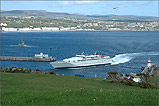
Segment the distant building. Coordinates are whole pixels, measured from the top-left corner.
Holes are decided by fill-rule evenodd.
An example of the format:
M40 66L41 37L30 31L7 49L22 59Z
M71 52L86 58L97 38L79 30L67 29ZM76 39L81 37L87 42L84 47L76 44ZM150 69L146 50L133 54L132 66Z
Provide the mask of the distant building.
M112 31L117 30L115 31L119 30L118 31L122 29L119 28L108 28L108 30Z
M34 28L30 31L41 31L43 29L39 28Z
M72 28L67 28L61 27L60 30L63 31L68 31Z
M47 31L59 31L59 27L42 27L42 30Z
M17 31L17 28L8 28L2 27L2 31L11 32Z
M0 26L7 26L7 24L5 23L0 23Z
M28 28L19 28L18 31L30 31L32 29Z
M49 58L48 55L49 54L45 54L41 53L39 54L35 54L35 58Z

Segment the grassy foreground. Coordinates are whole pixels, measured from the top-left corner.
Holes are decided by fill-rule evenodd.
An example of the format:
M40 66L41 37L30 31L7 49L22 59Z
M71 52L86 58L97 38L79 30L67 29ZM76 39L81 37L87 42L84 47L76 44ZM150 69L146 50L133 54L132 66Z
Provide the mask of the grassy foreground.
M125 85L118 83L108 83L105 79L91 78L72 77L66 76L47 75L43 74L38 74L16 73L2 73L1 71L1 105L55 105L159 105L159 90L157 89L146 89L140 88L136 86L131 86Z

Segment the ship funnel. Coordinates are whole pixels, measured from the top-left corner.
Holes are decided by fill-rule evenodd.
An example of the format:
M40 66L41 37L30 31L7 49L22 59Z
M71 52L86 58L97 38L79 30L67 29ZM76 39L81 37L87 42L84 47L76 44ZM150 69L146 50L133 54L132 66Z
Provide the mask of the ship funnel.
M83 55L85 53L83 52L80 54Z
M97 52L97 50L94 54L94 55L98 55Z

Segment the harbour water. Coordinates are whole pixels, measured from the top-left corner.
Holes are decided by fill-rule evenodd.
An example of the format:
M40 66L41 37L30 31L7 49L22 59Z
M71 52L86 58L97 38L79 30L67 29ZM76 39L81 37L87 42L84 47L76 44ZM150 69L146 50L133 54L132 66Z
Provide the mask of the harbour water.
M136 73L141 72L141 67L147 63L147 58L151 58L152 63L159 65L159 31L70 31L66 32L65 31L61 32L1 32L1 55L4 56L34 56L34 54L38 54L41 52L48 54L56 58L57 61L67 58L72 57L83 52L86 54L94 54L95 51L98 51L98 54L103 54L111 56L113 59L113 64L106 66L102 66L73 69L54 70L52 66L51 66L49 62L38 62L16 61L1 61L1 67L8 68L12 67L12 66L29 68L30 69L40 69L44 71L48 71L53 70L59 74L63 74L67 76L73 76L76 74L80 74L86 77L95 77L104 78L107 76L107 72L115 70L125 74L131 72ZM24 47L18 46L22 39L25 43Z

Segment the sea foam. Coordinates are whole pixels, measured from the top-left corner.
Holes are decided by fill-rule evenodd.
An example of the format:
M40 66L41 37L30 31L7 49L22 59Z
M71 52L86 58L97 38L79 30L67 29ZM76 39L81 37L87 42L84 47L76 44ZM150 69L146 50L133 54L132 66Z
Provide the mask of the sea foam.
M29 45L25 45L22 47L39 47L37 46L33 46ZM20 45L9 45L12 47L18 47Z
M143 52L139 53L129 53L114 55L116 56L112 59L113 61L111 65L116 65L117 64L129 62L131 60L139 56L143 56L154 55L159 55L159 52Z

